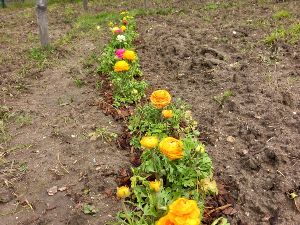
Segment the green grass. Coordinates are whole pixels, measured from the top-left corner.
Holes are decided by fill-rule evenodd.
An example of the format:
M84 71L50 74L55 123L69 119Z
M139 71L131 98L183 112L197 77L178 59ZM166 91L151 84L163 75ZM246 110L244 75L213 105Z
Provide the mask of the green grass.
M34 61L38 64L38 66L43 68L47 62L48 58L54 53L54 47L49 45L50 46L43 47L39 47L30 49L28 53L29 59L30 59Z
M276 11L278 12L274 13L272 17L274 17L272 18L276 20L280 20L282 19L291 17L291 15L289 11L285 10L279 10L281 11Z
M212 3L207 3L204 7L205 10L210 11L215 10L219 8L219 4L211 2Z
M16 123L20 125L19 126L23 127L23 126L32 124L32 119L30 115L23 113L19 115L16 118Z
M139 9L135 9L131 10L131 14L136 16L153 15L162 15L164 16L172 14L176 12L176 10L172 8L157 8L149 9L141 8L137 8Z
M84 84L85 86L85 81L79 78L74 78L74 83L76 87L81 88Z
M278 41L284 41L291 44L296 44L300 39L300 23L294 23L296 24L292 24L290 27L286 28L278 28L271 32L272 33L268 35L264 38L263 42L269 45L273 44Z
M223 106L226 101L228 101L230 97L234 96L234 93L230 90L226 90L224 93L218 96L214 96L213 99L214 100L221 106Z

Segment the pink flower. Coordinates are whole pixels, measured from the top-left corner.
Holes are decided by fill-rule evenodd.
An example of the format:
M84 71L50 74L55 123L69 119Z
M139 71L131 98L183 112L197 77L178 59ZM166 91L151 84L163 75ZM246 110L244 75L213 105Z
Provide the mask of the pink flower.
M125 51L125 49L117 49L115 52L116 57L120 59L124 58L123 57L123 55Z

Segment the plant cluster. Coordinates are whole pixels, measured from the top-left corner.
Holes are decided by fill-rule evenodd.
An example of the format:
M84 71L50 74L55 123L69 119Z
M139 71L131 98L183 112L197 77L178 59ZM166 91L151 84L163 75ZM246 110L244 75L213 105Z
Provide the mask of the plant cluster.
M110 22L109 24L112 35L111 41L106 46L100 58L100 65L97 71L108 75L113 87L113 94L114 104L117 108L123 104L130 104L139 102L145 95L145 90L147 86L146 82L142 81L140 78L142 74L140 67L138 56L134 50L133 42L137 36L135 29L135 24L134 17L127 12L122 12L117 22Z
M131 186L127 187L123 186L118 188L117 192L117 196L122 199L124 210L117 215L118 224L129 225L199 225L202 217L204 207L205 199L208 194L215 194L218 192L216 184L212 177L212 162L205 150L205 146L198 141L197 122L193 120L191 113L186 104L179 100L172 102L172 96L165 90L157 90L152 93L150 97L150 103L144 105L137 108L134 114L129 118L129 129L132 135L131 144L133 147L142 151L140 166L132 169Z
M129 119L128 129L131 134L130 145L141 153L141 163L138 167L132 168L132 176L130 180L130 186L122 186L117 188L117 197L121 199L124 210L118 213L116 224L129 225L199 225L202 218L206 196L210 194L218 194L216 183L213 179L212 162L205 150L205 146L198 141L199 133L197 129L198 124L193 118L189 106L179 99L174 100L167 90L156 90L151 94L149 102L136 108L135 112ZM118 106L124 104L138 103L145 95L146 82L139 80L142 75L137 54L134 50L133 41L137 37L134 18L128 12L123 12L117 24L113 22L109 24L112 34L112 38L100 58L99 72L109 76L113 89L114 106Z

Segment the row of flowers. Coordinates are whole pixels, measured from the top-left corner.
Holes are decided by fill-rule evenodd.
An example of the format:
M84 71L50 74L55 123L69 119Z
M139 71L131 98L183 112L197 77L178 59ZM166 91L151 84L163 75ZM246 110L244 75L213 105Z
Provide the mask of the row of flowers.
M114 104L117 108L123 104L129 104L138 103L145 95L145 91L147 84L141 80L142 73L140 69L139 60L134 48L133 43L137 36L135 29L135 24L134 17L126 13L122 13L119 20L116 23L110 22L109 26L112 34L112 38L105 48L100 58L100 65L97 71L105 75L108 75L113 87L113 94Z
M118 213L116 224L125 225L197 225L201 224L206 196L210 194L218 194L216 183L213 179L212 162L205 150L205 146L199 142L198 124L193 118L189 106L179 99L174 101L170 93L165 90L157 90L150 95L150 102L137 106L134 114L129 118L128 129L131 134L130 145L141 154L139 167L132 168L132 174L130 186L122 186L117 188L117 197L122 200L123 211ZM142 73L140 69L138 56L134 50L133 42L136 37L134 18L125 11L117 24L111 23L112 38L101 57L100 72L104 74L108 74L113 86L114 94L114 105L118 107L124 104L138 103L145 95L146 83L141 80Z
M193 120L191 113L187 105L180 100L172 101L171 95L165 90L157 90L152 93L150 97L150 102L142 106L137 107L136 111L130 118L128 127L132 135L131 144L134 148L141 150L141 164L137 167L132 169L131 187L122 186L117 189L117 196L122 199L124 210L118 214L118 224L141 225L200 225L204 207L205 199L208 194L217 194L216 182L212 178L212 162L205 150L205 146L198 141L197 122Z

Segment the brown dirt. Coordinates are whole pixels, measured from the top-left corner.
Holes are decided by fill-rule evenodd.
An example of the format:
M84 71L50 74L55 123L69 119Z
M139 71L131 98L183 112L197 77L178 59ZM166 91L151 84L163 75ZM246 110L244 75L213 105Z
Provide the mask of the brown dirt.
M21 14L4 26L3 33L8 32L15 38L9 39L1 53L6 58L5 67L1 67L2 82L1 105L8 106L10 118L5 122L5 134L11 136L1 143L0 184L0 225L59 224L79 225L88 224L103 224L114 219L115 214L119 209L119 202L114 197L118 177L124 173L123 168L129 166L128 152L121 150L116 144L116 140L108 141L100 138L94 142L87 136L97 128L102 128L120 135L122 131L122 124L117 122L110 116L104 115L97 104L101 99L94 86L97 79L95 68L87 68L83 65L91 54L99 54L105 42L106 38L103 32L96 40L90 37L79 36L80 38L57 50L46 67L37 69L28 64L26 75L21 77L19 72L22 68L22 64L27 64L27 53L30 48L38 46L38 42L31 44L26 35L37 26L34 21L29 27L27 22L34 19L34 9L26 9L29 19L21 20L24 10L15 10ZM71 26L62 21L64 8L58 7L49 12L51 35L52 40L56 40L70 30ZM98 211L96 216L86 215L82 212L83 204L92 204ZM79 89L74 83L74 76L82 79L87 83ZM47 190L55 186L63 189L52 196L48 195ZM27 88L20 91L15 88L20 82ZM13 15L6 12L5 17Z
M260 20L268 22L275 11L281 8L287 9L299 16L300 5L295 1L278 4L257 4L252 1L242 1L236 5L225 7L220 6L217 10L208 11L204 9L205 3L201 4L196 1L190 1L186 4L179 2L173 4L179 9L184 9L182 13L176 13L166 16L149 16L141 18L137 21L139 25L140 41L138 52L142 62L142 68L151 87L168 89L176 97L180 97L192 105L194 115L200 123L199 129L202 133L202 140L207 146L207 150L213 159L216 178L229 186L236 201L234 215L231 220L231 224L268 224L295 225L299 224L300 216L291 199L287 197L286 192L299 186L300 128L300 92L299 71L300 59L299 43L293 46L283 43L277 43L275 52L261 42L262 38L273 30L274 24L267 26L256 26L249 24L250 19L254 23ZM213 100L214 96L218 96L230 89L235 94L221 105Z

